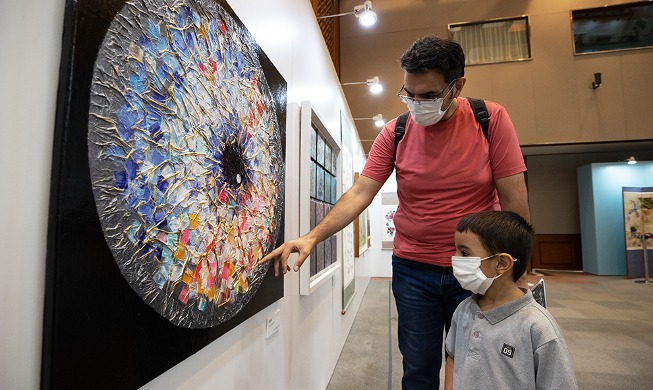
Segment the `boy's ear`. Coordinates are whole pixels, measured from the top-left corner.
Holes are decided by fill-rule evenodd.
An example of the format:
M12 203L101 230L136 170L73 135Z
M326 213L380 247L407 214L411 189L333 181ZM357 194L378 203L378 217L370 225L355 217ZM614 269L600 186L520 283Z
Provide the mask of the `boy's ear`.
M498 271L501 271L501 273L504 273L510 270L514 267L514 261L512 257L512 256L506 253L501 253L498 258L498 261L496 266Z

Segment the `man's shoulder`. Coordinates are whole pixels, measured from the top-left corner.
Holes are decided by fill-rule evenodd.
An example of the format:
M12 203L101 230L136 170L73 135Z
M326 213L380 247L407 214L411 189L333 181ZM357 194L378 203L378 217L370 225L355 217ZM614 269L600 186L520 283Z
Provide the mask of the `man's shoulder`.
M505 108L499 103L481 98L473 97L469 96L471 97L464 97L463 99L465 103L464 105L463 105L466 110L472 111L471 104L468 99L472 99L483 100L490 114L493 112L500 110L505 110Z

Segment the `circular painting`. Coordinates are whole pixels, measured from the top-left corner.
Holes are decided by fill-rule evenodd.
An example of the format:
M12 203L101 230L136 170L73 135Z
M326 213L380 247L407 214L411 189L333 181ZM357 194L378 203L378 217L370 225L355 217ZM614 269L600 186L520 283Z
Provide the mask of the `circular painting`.
M282 223L284 170L283 132L275 110L274 97L259 60L260 49L246 29L214 1L185 1L146 0L127 3L112 20L96 60L91 87L88 141L90 168L94 197L105 238L124 277L143 300L172 323L187 328L206 328L222 323L237 314L254 295L269 267L255 263L273 248Z

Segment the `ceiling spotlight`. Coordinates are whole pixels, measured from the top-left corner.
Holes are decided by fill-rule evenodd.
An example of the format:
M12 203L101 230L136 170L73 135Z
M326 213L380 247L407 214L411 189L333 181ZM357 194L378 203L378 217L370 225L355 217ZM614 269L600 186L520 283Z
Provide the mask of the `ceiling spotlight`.
M377 17L376 13L372 9L372 2L368 0L361 5L354 6L354 11L332 15L322 16L316 18L318 19L322 19L354 14L357 19L361 25L366 26L370 26L376 23Z
M370 92L377 94L381 92L383 90L382 86L379 81L379 77L375 76L374 78L367 80L366 84L370 87Z
M634 156L631 156L626 160L629 165L637 164L637 162Z
M376 126L378 127L382 127L385 125L385 121L383 119L382 114L377 114L370 118L352 118L355 120L373 120Z
M377 19L377 15L372 9L372 1L365 1L364 4L360 5L354 7L354 13L360 24L364 26L370 26L376 23Z
M360 84L358 85L364 84L370 87L370 92L376 94L380 93L383 89L383 88L379 81L379 77L378 76L374 76L374 77L364 82L357 82L343 83L340 85L355 85Z
M385 124L385 122L382 117L382 114L378 114L371 118L375 121L375 125L378 127L383 127Z

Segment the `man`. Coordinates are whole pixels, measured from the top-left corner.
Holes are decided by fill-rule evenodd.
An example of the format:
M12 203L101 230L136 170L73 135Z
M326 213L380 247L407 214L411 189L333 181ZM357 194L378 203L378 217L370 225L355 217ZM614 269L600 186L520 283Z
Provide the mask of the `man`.
M487 140L466 99L459 96L465 84L463 50L456 42L436 37L418 39L402 56L401 65L404 71L404 85L398 97L408 105L410 113L403 137L395 150L395 119L386 124L374 142L361 176L317 226L306 235L285 243L262 259L260 263L274 259L276 276L280 266L284 274L288 271L287 260L290 253L299 253L293 269L297 271L316 244L345 227L368 206L395 168L399 205L394 220L396 231L393 247L393 290L398 312L398 340L403 359L402 389L438 389L442 356L443 330L448 330L454 310L469 294L457 281L452 273L451 258L455 252L454 235L456 224L464 215L485 210L511 210L529 219L529 214L524 176L525 167L514 128L505 109L496 103L486 102L491 119Z

